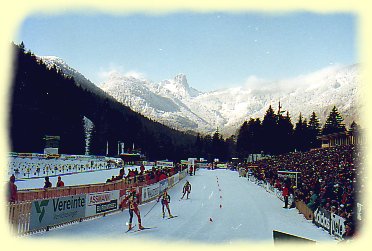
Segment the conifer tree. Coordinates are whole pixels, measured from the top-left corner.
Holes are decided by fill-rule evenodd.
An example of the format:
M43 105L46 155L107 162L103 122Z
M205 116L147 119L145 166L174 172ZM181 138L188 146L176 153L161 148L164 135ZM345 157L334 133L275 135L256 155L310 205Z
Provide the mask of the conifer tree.
M309 137L309 144L310 148L317 148L321 146L321 141L318 139L316 138L320 135L321 131L321 128L319 120L315 112L313 112L310 117L308 125Z
M249 135L249 128L248 123L249 122L245 121L240 128L238 132L237 141L237 150L240 158L244 158L247 156L248 152L248 146L249 138L248 133Z
M296 150L301 151L305 150L304 140L304 136L305 130L304 131L305 125L303 121L303 117L301 113L300 114L298 120L295 126L294 133L294 142L295 148Z
M268 109L265 114L264 118L262 122L262 147L264 152L268 154L275 154L276 147L275 147L277 143L277 135L278 137L277 130L277 117L274 111L270 105Z
M329 115L326 120L325 124L322 130L322 134L325 135L333 133L343 132L346 130L345 125L341 122L343 122L343 118L342 117L335 106L334 106L331 111Z
M352 121L352 122L349 129L350 132L358 132L359 130L359 125L354 121Z
M278 130L278 134L277 138L278 142L277 146L276 153L286 153L291 151L292 150L293 140L293 125L292 125L290 116L288 110L285 116L284 116L278 113L277 118L278 116L278 126L277 124Z

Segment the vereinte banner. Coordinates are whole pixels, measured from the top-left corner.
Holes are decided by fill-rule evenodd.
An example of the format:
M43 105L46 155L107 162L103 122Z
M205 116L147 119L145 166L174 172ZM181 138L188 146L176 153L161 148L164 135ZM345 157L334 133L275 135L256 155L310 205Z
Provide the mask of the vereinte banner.
M32 202L30 222L30 230L38 229L44 227L58 224L63 223L85 217L86 195L82 194L83 195L76 195L72 196L41 200L37 200Z

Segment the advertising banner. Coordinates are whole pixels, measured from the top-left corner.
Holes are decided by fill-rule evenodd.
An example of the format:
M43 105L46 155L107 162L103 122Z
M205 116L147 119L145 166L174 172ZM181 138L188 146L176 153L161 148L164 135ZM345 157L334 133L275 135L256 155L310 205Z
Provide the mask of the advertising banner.
M186 177L187 173L187 169L184 170L179 173L179 180L181 180Z
M333 213L331 213L331 234L341 239L345 233L345 219Z
M164 190L168 188L168 179L166 179L159 182L159 191L160 193L164 191Z
M331 232L331 213L324 209L319 207L319 208L316 209L314 213L314 217L313 221L316 226L321 227L328 231L330 234Z
M173 167L173 162L165 161L157 161L156 164L157 167Z
M290 178L295 185L296 186L298 186L297 182L298 178L298 177L301 173L302 172L292 171L279 171L277 172L278 174L278 178L284 178L282 179Z
M145 187L142 188L142 201L144 202L152 199L157 197L159 194L159 183L158 183Z
M174 180L174 176L170 177L168 179L168 186L171 187L175 184Z
M217 168L226 169L227 168L227 164L217 164L216 166Z
M86 204L85 217L87 217L99 214L116 210L119 208L119 190L116 190L112 191L108 191L104 192L92 193L86 195Z
M85 217L86 200L86 196L85 194L79 195L49 199L41 200L37 200L32 202L31 210L30 225L29 229L32 230L39 229L47 226L59 224Z
M199 162L195 165L199 168L208 168L209 163L203 162Z
M363 210L362 212L363 205L359 203L357 203L357 220L361 221L362 219L362 214Z
M174 184L177 184L179 181L179 174L178 173L174 175L173 174L174 180Z

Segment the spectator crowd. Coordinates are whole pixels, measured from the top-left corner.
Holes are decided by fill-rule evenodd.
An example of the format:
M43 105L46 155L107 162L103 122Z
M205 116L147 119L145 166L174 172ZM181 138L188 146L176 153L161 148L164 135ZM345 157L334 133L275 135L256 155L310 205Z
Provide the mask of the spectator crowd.
M118 176L112 176L111 179L107 179L106 183L124 179L128 185L130 183L144 182L147 184L151 184L165 179L172 176L176 173L181 169L179 164L177 164L173 167L158 167L154 165L149 169L146 170L145 165L140 165L139 169L134 167L134 168L128 170L126 175L124 167L120 169Z
M346 235L353 235L357 225L356 214L356 205L360 200L361 196L364 192L365 177L364 166L364 159L360 151L353 145L348 145L329 148L318 149L307 152L297 152L264 159L249 163L246 167L256 166L250 170L254 176L269 183L274 187L280 189L288 186L284 184L291 179L284 180L278 177L278 171L295 171L300 172L296 186L292 180L289 186L289 193L293 194L295 200L304 201L313 212L319 207L321 207L340 216L346 220Z

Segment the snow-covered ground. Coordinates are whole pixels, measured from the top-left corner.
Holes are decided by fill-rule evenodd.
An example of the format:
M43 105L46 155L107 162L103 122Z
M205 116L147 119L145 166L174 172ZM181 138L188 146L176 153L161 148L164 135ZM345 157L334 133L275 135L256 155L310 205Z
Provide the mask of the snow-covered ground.
M145 227L155 227L155 228L138 232L126 232L129 218L128 210L118 212L102 217L53 229L26 237L32 239L49 239L56 238L60 239L79 240L125 241L134 240L173 243L183 242L197 244L232 244L244 242L253 243L268 243L273 244L273 230L285 232L324 243L337 242L328 233L317 227L307 220L295 209L282 209L283 203L273 195L268 193L262 188L244 178L238 176L237 172L226 170L198 170L195 176L188 176L168 191L171 197L170 207L172 214L179 216L172 219L162 218L161 203L154 201L140 206L142 222ZM180 199L182 195L182 189L186 179L192 184L192 190L189 199ZM134 223L138 222L134 214Z
M63 175L63 174L60 175L62 180L66 186L81 185L103 183L105 183L108 178L119 175L120 168L115 168L113 169L105 169L92 172L87 172ZM18 190L24 189L28 189L43 188L45 179L43 177L39 178L16 180L16 183ZM50 176L49 179L54 188L56 185L58 176ZM129 169L137 169L139 172L139 166L125 166L124 170L126 175ZM145 166L145 170L151 169L153 166Z

